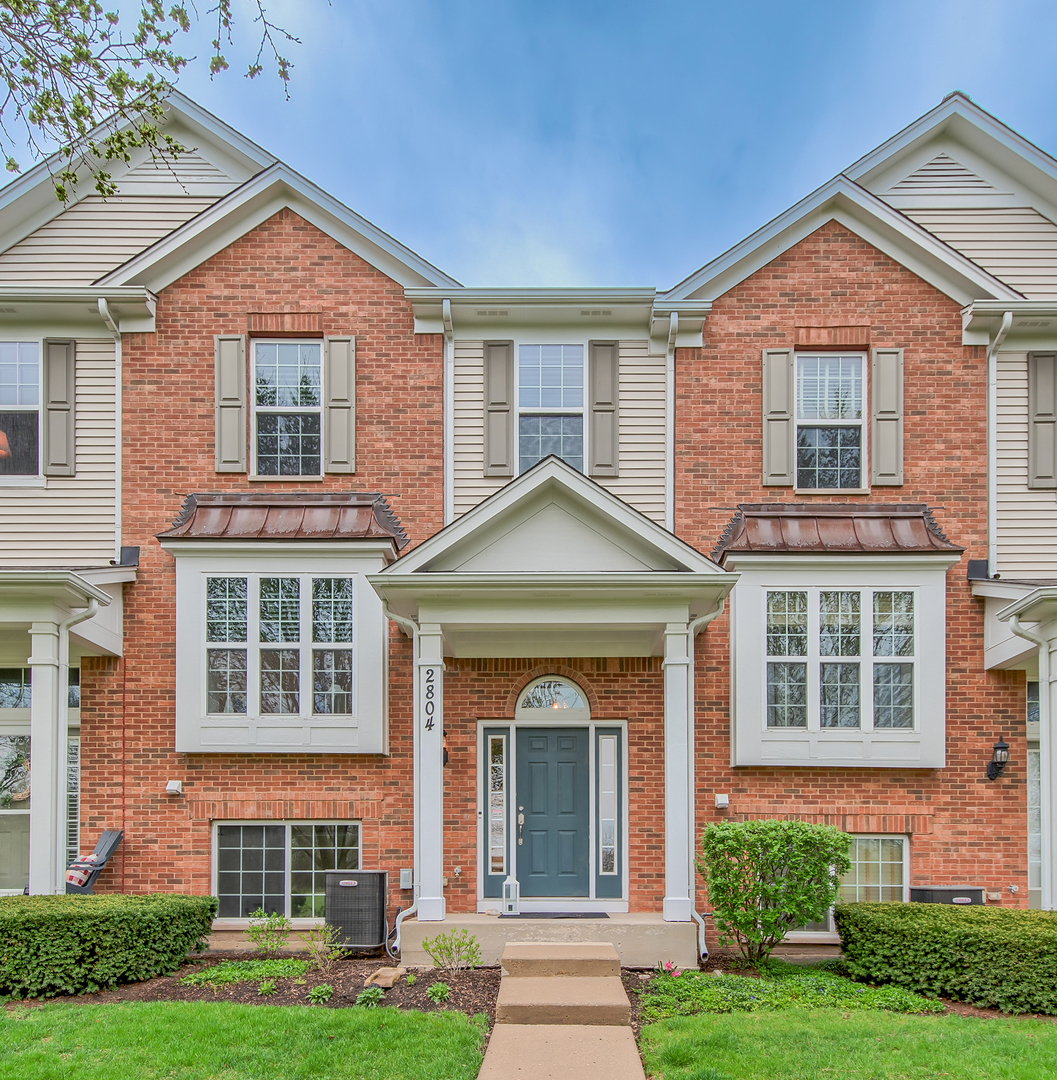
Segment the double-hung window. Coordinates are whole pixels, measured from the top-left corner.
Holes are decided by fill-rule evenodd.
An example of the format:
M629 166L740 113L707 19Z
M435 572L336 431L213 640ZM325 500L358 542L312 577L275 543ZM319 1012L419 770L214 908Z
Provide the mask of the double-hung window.
M584 471L584 345L537 345L521 344L518 351L519 455L519 470L522 474L545 457L554 454L578 471Z
M767 728L858 729L913 729L915 725L915 602L914 591L885 589L809 589L766 591L766 724Z
M241 576L210 576L206 578L206 715L245 714L275 717L349 715L353 710L353 578L305 575L277 576L260 574Z
M322 476L322 341L262 340L255 339L252 344L253 365L254 443L256 474L262 476Z
M843 489L861 489L864 485L864 360L862 355L798 355L796 359L796 488L810 490Z
M40 472L40 345L36 342L1 341L0 346L0 476L37 476Z

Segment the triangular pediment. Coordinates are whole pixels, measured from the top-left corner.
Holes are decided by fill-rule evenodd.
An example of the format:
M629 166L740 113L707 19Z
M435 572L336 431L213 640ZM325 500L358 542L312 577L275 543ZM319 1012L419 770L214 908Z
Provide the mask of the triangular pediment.
M414 573L518 574L665 573L722 573L715 563L558 459L550 457L391 566L395 575Z

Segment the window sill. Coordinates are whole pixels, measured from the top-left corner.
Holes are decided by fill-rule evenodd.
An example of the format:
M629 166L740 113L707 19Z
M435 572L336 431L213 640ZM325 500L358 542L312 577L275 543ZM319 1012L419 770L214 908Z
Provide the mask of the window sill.
M871 489L867 487L866 488L850 489L836 488L838 489L808 489L794 488L794 494L799 495L819 495L832 496L837 495L841 496L848 495L870 495Z
M46 488L48 483L47 478L42 476L0 476L0 488Z
M249 926L250 920L246 918L215 918L212 923L211 928L212 932L225 931L245 931ZM297 918L289 920L294 931L307 930L324 925L324 918Z
M248 482L278 482L282 483L287 482L322 482L325 476L317 475L301 475L297 476L277 475L249 475L247 478Z

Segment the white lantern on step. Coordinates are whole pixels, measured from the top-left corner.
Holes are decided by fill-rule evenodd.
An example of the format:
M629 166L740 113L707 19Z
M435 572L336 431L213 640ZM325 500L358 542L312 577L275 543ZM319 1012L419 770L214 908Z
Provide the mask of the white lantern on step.
M520 911L520 889L518 881L513 875L509 875L503 883L502 900L502 915L518 915Z

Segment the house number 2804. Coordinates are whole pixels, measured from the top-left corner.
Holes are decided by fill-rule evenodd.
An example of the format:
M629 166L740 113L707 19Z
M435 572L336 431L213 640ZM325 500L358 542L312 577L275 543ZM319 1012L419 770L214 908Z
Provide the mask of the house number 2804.
M434 716L436 708L436 692L435 669L427 668L425 672L424 704L423 708L425 717L425 727L426 731L432 731L435 725Z

